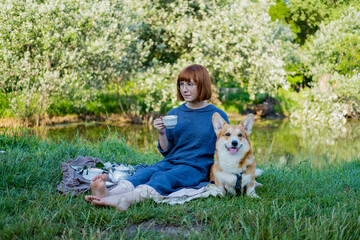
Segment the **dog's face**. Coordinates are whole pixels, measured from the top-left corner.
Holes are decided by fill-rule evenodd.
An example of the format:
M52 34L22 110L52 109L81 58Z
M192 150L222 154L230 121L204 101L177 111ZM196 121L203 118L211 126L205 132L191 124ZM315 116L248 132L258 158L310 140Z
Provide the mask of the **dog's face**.
M238 125L231 125L227 124L225 120L216 112L213 116L212 120L215 132L217 136L217 141L216 146L217 150L231 155L243 155L248 152L251 148L249 136L253 127L255 120L253 115L249 114L244 121L243 121Z

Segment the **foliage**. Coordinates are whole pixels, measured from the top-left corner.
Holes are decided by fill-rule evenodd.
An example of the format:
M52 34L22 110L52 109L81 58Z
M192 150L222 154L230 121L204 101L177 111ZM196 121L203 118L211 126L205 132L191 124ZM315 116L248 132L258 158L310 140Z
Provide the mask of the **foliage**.
M194 62L202 64L208 68L216 85L225 85L233 81L247 85L252 98L258 91L274 93L279 86L287 87L284 59L288 54L293 36L288 28L271 21L268 13L269 1L265 0L257 1L244 0L230 1L136 1L132 0L122 1L76 1L70 0L38 2L14 0L8 0L1 3L1 18L3 23L0 28L1 36L1 89L6 95L14 112L24 120L33 116L36 110L39 118L57 96L64 96L74 102L76 108L83 108L87 99L93 99L95 91L101 89L107 84L115 84L118 95L118 102L121 110L136 118L148 119L153 111L159 111L170 102L175 105L175 96L174 82L178 73L187 65ZM121 101L120 94L125 96Z
M8 98L13 111L24 120L32 116L36 110L39 115L51 104L52 96L66 95L80 105L93 96L94 91L102 88L105 82L121 74L136 72L146 51L138 51L145 48L145 43L138 41L134 33L139 26L134 13L128 12L121 1L79 1L67 0L57 1L53 0L44 2L32 1L8 0L0 2L0 35L0 58L1 70L0 88Z
M104 90L117 100L121 111L126 113L133 121L148 121L157 114L166 112L171 106L177 106L175 81L179 72L188 64L199 63L209 69L215 87L239 87L247 90L245 98L237 102L257 99L256 95L267 94L275 96L279 89L288 89L290 84L295 88L310 86L316 89L324 76L328 76L324 81L340 88L338 82L355 81L359 68L359 23L357 7L346 10L350 4L356 5L359 1L332 1L318 0L314 1L226 0L175 1L149 0L140 1L130 0L81 1L67 0L34 1L6 0L0 3L0 89L5 96L13 113L24 121L37 115L37 119L46 114L62 114L69 111L81 113L102 113L110 110L116 112L114 103L104 106L102 91L105 86L111 88ZM350 106L357 112L358 100L353 92L348 94L333 87L333 91L341 105ZM314 90L309 96L309 105L316 94ZM57 103L62 110L54 110ZM302 102L298 110L305 109ZM304 44L302 48L293 42ZM6 109L1 115L9 114Z
M254 99L256 92L273 94L280 87L287 88L285 65L284 61L289 53L289 46L293 36L290 30L282 25L271 22L268 12L269 5L267 1L236 1L230 5L222 6L212 9L211 16L200 28L194 43L194 56L195 62L204 62L204 66L209 66L213 76L220 81L226 84L231 81L238 82L246 86L251 98Z
M330 81L334 87L333 90L337 95L342 97L344 99L349 100L353 99L356 100L360 100L360 72L354 72L354 74L341 75L341 74L335 72Z
M268 12L269 1L246 1L200 1L196 2L188 1L172 1L168 2L148 1L142 6L147 9L154 3L156 10L144 11L147 17L144 23L148 30L147 34L154 39L154 47L159 55L155 55L156 64L171 63L163 67L174 67L180 70L187 64L195 62L206 66L209 70L213 79L217 86L226 86L232 82L237 82L247 86L252 99L257 92L267 92L271 94L275 92L279 86L287 87L284 59L292 52L288 51L293 47L291 43L293 36L289 29L280 24L271 22ZM173 56L178 56L175 60Z
M344 104L338 102L338 96L332 92L321 92L316 88L312 89L304 90L302 93L304 99L297 105L296 109L292 111L291 115L291 119L294 124L302 126L309 128L320 128L326 126L328 126L335 131L342 128L346 121L345 116L347 112Z
M320 24L320 30L310 40L305 46L301 56L305 69L305 74L312 76L313 81L311 91L304 93L306 100L301 102L291 115L294 122L301 124L328 124L333 128L340 127L346 122L345 116L358 116L360 111L359 107L360 83L360 61L360 50L358 43L360 40L360 11L350 7L343 15L340 19L334 20L327 24Z
M283 0L276 0L274 4L269 8L269 14L271 17L272 21L280 20L283 24L289 24L291 29L293 33L298 34L301 32L300 26L296 25L296 24L292 18L292 14L291 14L289 5L290 5L287 1ZM291 7L292 5L296 3L291 3ZM298 42L298 39L294 40Z
M269 13L273 21L278 20L285 24L289 25L291 29L297 36L294 41L303 45L312 40L310 39L320 28L320 24L327 24L334 20L342 18L343 13L351 6L359 8L360 1L356 0L354 1L344 0L336 1L318 0L314 1L306 0L295 0L291 1L281 0L276 0L276 3L269 8ZM287 80L295 89L299 90L302 88L307 87L312 80L312 76L304 74L303 69L304 67L302 62L297 58L286 60L286 66L285 68L289 73ZM347 74L351 68L352 64L346 61L353 57L355 49L354 50L355 44L359 40L355 38L346 40L354 43L350 48L339 49L344 57L341 68L345 70ZM331 44L326 45L326 47L320 46L324 49L328 48ZM349 46L352 44L345 44ZM298 54L293 54L297 56Z
M181 70L176 67L169 64L164 65L154 64L144 71L140 71L134 75L127 81L121 83L121 87L119 90L120 95L118 97L122 96L123 109L134 122L151 121L155 114L165 114L169 109L168 105L173 106L177 104L176 99L176 79Z
M298 103L297 104L297 99L299 94L295 91L293 90L289 90L287 91L283 89L279 89L278 93L276 95L276 99L279 101L280 105L278 106L274 106L279 109L277 111L288 117L290 114L292 110L292 109L296 107Z
M151 118L154 112L158 112L169 104L177 106L175 82L178 74L186 66L192 63L198 63L204 65L209 71L214 85L223 87L235 84L241 86L246 86L252 99L259 92L274 94L279 86L288 87L286 79L285 62L293 53L291 49L295 48L291 43L293 35L289 29L280 24L271 22L268 12L269 2L264 0L255 2L250 0L240 1L154 1L146 0L140 4L135 1L128 1L129 11L137 11L141 20L141 30L138 37L149 44L150 54L143 60L145 70L132 75L127 81L120 81L119 93L125 95L124 106L135 120L146 120ZM139 100L145 95L144 101Z
M219 92L219 99L220 97L222 103L222 107L223 107L225 112L229 114L230 113L241 113L247 108L247 104L251 104L252 102L250 99L250 97L245 88L221 88ZM255 101L257 100L255 97Z
M322 75L334 72L337 72L343 75L346 74L353 74L353 71L360 71L360 49L358 45L360 38L360 10L356 10L355 8L350 8L345 12L344 12L341 18L334 20L327 24L321 24L320 29L309 41L305 46L301 61L305 64L307 74L314 76L313 81L317 82Z
M111 92L107 90L98 93L95 100L93 101L88 101L86 104L85 111L82 113L85 115L91 114L92 115L116 113L120 113L120 110L116 101L116 96L114 92Z
M59 99L54 100L52 104L51 103L47 109L47 113L50 118L54 116L63 116L77 113L78 112L77 109L75 109L73 102L66 99L61 99L57 98Z
M5 95L0 92L0 116L6 116L8 114L9 104L8 100L7 100Z
M276 0L276 4L270 8L270 14L273 20L278 19L290 25L293 32L297 34L296 42L303 45L309 37L315 34L320 28L320 24L323 22L328 22L338 18L342 13L345 10L350 6L359 6L360 0L339 0L335 1L321 0Z
M176 82L177 76L181 70L169 64L163 66L154 66L150 68L145 72L139 74L137 79L136 85L138 90L145 93L144 98L144 112L147 113L164 113L164 109L169 101L172 105L176 105L176 91L177 93Z

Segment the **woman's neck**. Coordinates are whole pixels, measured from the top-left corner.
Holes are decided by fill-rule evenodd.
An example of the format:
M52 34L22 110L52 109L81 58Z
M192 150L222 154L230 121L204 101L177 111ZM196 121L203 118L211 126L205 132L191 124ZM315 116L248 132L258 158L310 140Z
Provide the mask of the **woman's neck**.
M196 101L192 102L187 102L186 105L188 108L194 109L198 109L203 108L209 105L206 101L200 101L202 102Z

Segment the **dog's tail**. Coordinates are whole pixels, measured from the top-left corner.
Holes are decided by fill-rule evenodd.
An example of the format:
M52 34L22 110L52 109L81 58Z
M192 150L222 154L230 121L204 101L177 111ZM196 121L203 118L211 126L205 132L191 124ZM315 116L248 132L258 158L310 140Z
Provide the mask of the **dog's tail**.
M257 177L261 175L262 175L263 172L264 171L258 168L256 168L255 171L255 177Z

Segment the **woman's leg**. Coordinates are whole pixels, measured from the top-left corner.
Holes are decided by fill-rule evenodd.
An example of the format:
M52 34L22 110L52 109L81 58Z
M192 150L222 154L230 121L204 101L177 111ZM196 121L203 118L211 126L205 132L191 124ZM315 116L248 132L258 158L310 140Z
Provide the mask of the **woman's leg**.
M118 183L117 186L109 191L106 186L106 182L107 176L106 174L102 174L95 177L94 177L93 181L90 185L92 193L93 194L89 196L85 196L85 200L91 203L93 199L96 199L105 197L113 195L117 195L125 193L134 190L134 186L129 181L123 180ZM94 198L94 196L98 197L99 198Z
M161 161L156 164L150 167L143 169L138 170L134 175L127 180L125 180L126 184L120 184L112 190L108 191L106 187L106 173L95 177L91 185L92 195L88 196L85 196L85 200L95 205L118 207L120 210L125 211L132 203L136 203L141 201L146 198L141 196L140 191L133 188L145 184L155 173L159 173L171 169L172 165L166 161Z
M91 203L96 206L106 206L115 207L119 209L121 211L126 211L131 205L139 203L143 201L150 196L155 197L161 196L160 195L156 190L151 187L147 185L140 185L140 186L136 188L132 191L117 195L112 195L101 198L96 196L94 196Z
M105 197L101 198L96 196L93 198L91 203L96 206L106 206L115 207L119 209L121 211L126 211L131 205L139 203L143 201L147 198L151 196L156 197L161 195L156 191L156 190L151 187L147 185L140 185L140 186L136 188L132 191L124 193L117 195L112 195Z
M139 194L137 192L131 191L131 192L115 195L107 196L102 198L95 196L92 199L91 203L95 206L107 206L114 207L120 210L121 211L126 211L131 204L135 203L140 202L143 200Z
M168 162L164 160L159 162L151 166L146 168L140 169L132 176L127 179L127 180L131 182L135 188L140 185L145 184L147 183L152 176L156 173L157 173L170 170L173 166L173 165Z
M131 182L130 182L126 180L120 180L117 185L117 186L110 190L109 191L109 195L117 195L132 191L135 189Z
M109 191L106 187L107 174L102 174L94 177L92 182L90 186L91 188L92 194L91 196L87 196L84 198L88 201L91 201L92 196L96 196L100 198L113 195L117 195L131 191L139 185L144 184L154 175L152 174L171 169L172 165L166 161L160 161L154 165L149 167L138 170L136 173L127 180L123 181L120 181L118 185L114 188Z
M175 165L172 169L166 171L154 173L150 180L146 184L155 189L162 195L166 195L178 190L182 188L190 187L194 187L199 185L199 183L208 181L207 177L198 169L191 166L185 165Z

